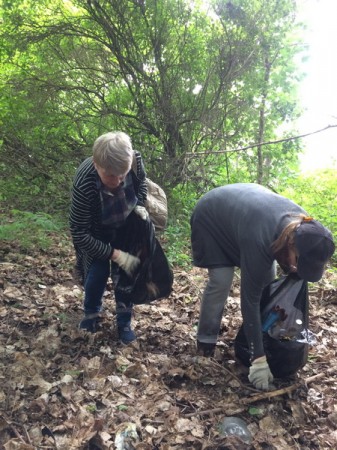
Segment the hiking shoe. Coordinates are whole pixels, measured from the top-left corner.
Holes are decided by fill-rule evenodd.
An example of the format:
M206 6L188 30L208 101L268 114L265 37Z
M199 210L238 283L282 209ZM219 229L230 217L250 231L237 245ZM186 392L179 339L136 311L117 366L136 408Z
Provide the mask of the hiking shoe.
M205 343L203 342L197 341L197 354L201 356L208 357L212 357L214 356L216 344L210 343Z
M102 320L102 318L96 314L90 314L92 315L88 315L83 318L79 325L79 328L92 333L96 333L98 330L99 324Z
M121 342L125 345L127 345L136 340L137 338L135 334L130 325L126 325L123 327L118 327L118 335Z

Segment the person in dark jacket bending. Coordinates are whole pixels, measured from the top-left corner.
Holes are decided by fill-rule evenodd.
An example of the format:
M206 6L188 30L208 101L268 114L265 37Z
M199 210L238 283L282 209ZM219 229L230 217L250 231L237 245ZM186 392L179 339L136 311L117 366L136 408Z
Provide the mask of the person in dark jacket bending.
M140 262L139 258L122 250L123 244L128 237L128 224L134 214L138 214L142 219L147 220L148 215L144 205L147 193L145 178L146 174L140 152L134 152L130 138L125 132L110 132L98 137L93 146L93 156L86 159L77 170L73 184L70 218L70 229L76 253L76 267L81 277L85 289L84 308L84 317L79 326L82 329L96 333L102 307L102 300L108 278L111 274L111 267L118 266L131 276ZM135 340L136 336L131 327L132 304L127 305L116 298L116 307L118 334L121 341L126 344ZM136 174L131 168L134 158L136 158L137 168Z
M241 269L241 308L245 333L249 345L252 363L249 372L249 381L259 389L268 390L273 379L264 352L262 337L260 311L260 300L263 289L275 278L275 259L285 273L296 272L300 278L312 282L318 281L322 276L326 264L334 252L335 247L331 233L319 222L309 217L302 208L290 200L256 184L240 183L216 188L205 194L198 202L191 216L191 240L194 265L208 269L208 281L202 299L197 335L197 350L206 356L213 356L226 300L232 284L235 265Z

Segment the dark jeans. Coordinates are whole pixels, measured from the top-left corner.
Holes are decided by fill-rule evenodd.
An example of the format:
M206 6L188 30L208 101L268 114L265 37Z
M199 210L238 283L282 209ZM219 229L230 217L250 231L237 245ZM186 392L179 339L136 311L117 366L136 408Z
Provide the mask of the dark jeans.
M89 270L84 286L85 293L84 308L85 315L99 313L102 309L102 301L107 282L110 275L111 267L111 260L95 260L92 264ZM116 305L117 321L119 325L126 325L131 319L132 303L126 304L125 303L122 298L118 298L116 294Z
M110 260L94 260L88 272L84 285L85 294L84 305L84 311L86 315L98 313L102 310L102 304L103 296L109 276L114 276L113 272L118 266ZM132 212L126 220L125 225L115 230L111 230L108 226L106 230L102 229L102 234L101 238L103 242L110 242L113 247L123 250L128 251L128 245L130 238L130 234L134 232L136 214ZM115 293L117 321L120 326L128 325L131 319L132 304L129 299L126 302L121 293Z
M85 293L84 306L84 311L86 315L100 312L102 308L102 302L103 296L110 273L110 260L95 260L92 264L89 270L84 286Z

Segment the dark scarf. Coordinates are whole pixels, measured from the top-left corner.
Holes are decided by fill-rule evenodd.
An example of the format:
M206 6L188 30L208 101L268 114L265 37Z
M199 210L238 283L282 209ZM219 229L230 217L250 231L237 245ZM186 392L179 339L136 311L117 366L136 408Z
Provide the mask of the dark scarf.
M122 184L112 193L105 188L100 179L98 181L98 187L99 189L102 207L102 226L109 226L114 228L118 228L124 224L126 219L136 206L137 202L137 198L135 192L131 173L128 173Z

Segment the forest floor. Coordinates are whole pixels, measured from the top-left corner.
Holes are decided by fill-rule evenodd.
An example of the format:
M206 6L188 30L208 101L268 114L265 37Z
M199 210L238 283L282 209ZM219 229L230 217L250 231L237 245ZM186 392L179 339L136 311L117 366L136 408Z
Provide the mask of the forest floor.
M231 292L214 359L197 356L195 341L200 299L205 281L205 271L198 269L174 270L174 288L170 297L150 305L136 306L133 322L138 338L130 347L117 343L114 316L113 288L109 285L105 295L105 317L100 331L94 335L78 330L77 326L82 316L83 291L73 280L71 273L74 262L74 254L69 242L60 240L47 252L24 252L12 245L0 245L0 262L0 449L11 450L49 449L68 450L84 449L153 450L193 449L197 450L246 449L282 450L297 449L337 449L337 301L336 280L329 272L320 283L310 286L310 330L316 337L316 344L310 348L308 364L291 380L275 380L276 392L262 393L252 388L247 379L248 370L235 360L233 342L241 322L238 281ZM250 441L222 433L220 425L225 416L235 416L244 420L251 434Z

